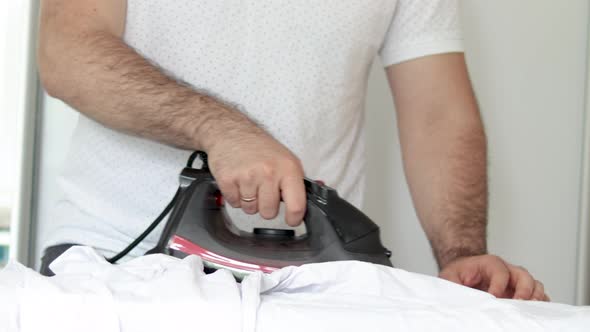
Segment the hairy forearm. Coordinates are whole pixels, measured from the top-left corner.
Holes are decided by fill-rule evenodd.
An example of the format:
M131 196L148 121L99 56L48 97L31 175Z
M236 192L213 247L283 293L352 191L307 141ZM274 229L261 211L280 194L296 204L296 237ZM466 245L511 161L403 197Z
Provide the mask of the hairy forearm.
M443 267L455 258L486 253L487 195L487 184L486 137L476 109L463 112L450 112L453 116L442 116L432 121L422 133L410 135L412 142L406 142L405 157L405 167L417 212L420 220L432 245L435 256L440 267Z
M259 129L244 115L229 105L215 98L171 77L128 46L118 37L106 32L94 31L86 32L45 41L39 49L39 63L42 80L49 93L69 104L82 113L111 128L186 149L208 149L219 135L230 134L236 128L251 130L255 134Z

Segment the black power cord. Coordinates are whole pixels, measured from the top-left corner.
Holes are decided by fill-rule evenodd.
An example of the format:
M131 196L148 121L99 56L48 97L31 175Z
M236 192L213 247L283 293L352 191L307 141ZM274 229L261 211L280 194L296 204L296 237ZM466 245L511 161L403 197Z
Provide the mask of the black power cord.
M180 192L180 187L171 200L168 204L160 214L148 227L145 231L141 234L130 244L126 248L116 255L106 260L113 265L115 263L125 256L144 240L161 222L170 212L176 203L178 199ZM201 169L208 169L208 165L207 156L205 152L199 151L194 151L188 159L186 167L192 168L195 159L198 155L202 161L202 165Z

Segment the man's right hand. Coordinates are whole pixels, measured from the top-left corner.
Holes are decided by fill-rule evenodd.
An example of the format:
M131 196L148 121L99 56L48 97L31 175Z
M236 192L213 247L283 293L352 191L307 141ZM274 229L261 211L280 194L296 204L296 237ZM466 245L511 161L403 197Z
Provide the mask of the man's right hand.
M126 0L42 0L38 53L38 62L41 81L49 94L64 101L85 115L110 128L188 150L203 150L208 153L212 170L228 203L251 214L259 211L263 218L273 218L277 214L280 198L286 203L286 220L289 225L298 225L304 216L306 204L302 167L297 157L243 114L216 99L170 77L121 40L125 28Z
M240 207L246 214L254 214L258 212L264 219L271 219L277 217L281 197L286 205L286 213L285 218L288 225L296 226L302 222L306 207L306 197L303 179L304 175L300 161L292 152L261 129L253 128L254 124L248 124L249 128L242 131L233 129L230 135L225 134L223 138L216 141L207 149L209 164L226 201L233 207Z

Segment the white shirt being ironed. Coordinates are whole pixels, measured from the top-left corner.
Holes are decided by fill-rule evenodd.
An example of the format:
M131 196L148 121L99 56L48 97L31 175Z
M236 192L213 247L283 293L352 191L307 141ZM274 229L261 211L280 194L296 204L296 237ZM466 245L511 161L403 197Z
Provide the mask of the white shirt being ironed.
M161 254L142 256L120 264L112 265L90 247L72 247L50 265L56 277L44 277L12 260L0 274L0 331L121 332L181 331L254 332L385 331L408 332L412 331L485 332L505 331L548 332L558 331L585 332L590 324L590 307L578 307L554 303L497 299L489 293L461 286L442 279L369 263L349 261L332 262L285 268L271 274L256 273L248 276L239 285L228 270L219 270L212 274L204 274L202 262L198 256L189 256L182 260Z

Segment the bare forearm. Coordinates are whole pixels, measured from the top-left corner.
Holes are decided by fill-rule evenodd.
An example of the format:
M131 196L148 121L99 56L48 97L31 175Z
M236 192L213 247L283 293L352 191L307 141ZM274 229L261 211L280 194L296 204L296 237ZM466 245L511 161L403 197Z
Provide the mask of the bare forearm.
M414 149L405 149L406 171L419 218L431 243L439 266L443 267L455 258L486 253L487 196L486 153L486 141L483 129L476 111L472 111L468 116L443 118L433 122L428 132L415 136Z
M487 193L486 139L476 100L470 82L463 53L451 53L425 57L399 64L388 69L388 76L396 104L405 171L419 219L431 243L440 268L444 266L457 257L486 253Z
M231 107L172 78L128 46L118 37L107 32L91 31L77 35L71 35L50 41L46 41L44 47L40 47L39 60L41 75L49 92L88 116L112 128L187 149L206 149L219 134L231 132L232 128L249 128L253 131L259 130L248 118Z

